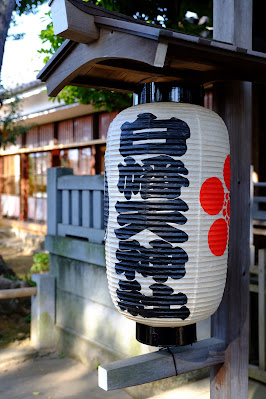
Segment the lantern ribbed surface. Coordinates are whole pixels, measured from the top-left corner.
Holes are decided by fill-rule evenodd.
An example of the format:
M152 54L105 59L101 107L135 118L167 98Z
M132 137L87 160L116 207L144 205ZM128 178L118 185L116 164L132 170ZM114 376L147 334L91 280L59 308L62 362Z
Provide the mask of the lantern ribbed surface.
M115 118L109 128L105 158L106 177L105 182L106 252L106 260L108 283L112 299L117 309L125 316L139 323L159 327L178 327L198 322L212 315L219 305L223 294L226 278L230 204L229 192L230 186L230 164L228 135L224 122L217 114L200 106L178 103L165 103L161 102L134 106L123 111Z

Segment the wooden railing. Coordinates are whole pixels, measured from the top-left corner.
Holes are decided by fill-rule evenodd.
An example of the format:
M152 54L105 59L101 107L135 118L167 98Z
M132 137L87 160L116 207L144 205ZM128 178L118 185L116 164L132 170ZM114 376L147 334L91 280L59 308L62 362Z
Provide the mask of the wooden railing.
M102 244L104 239L104 178L102 175L90 176L73 176L73 169L65 168L50 168L48 171L48 212L47 229L48 235L67 236L87 239L91 242Z
M260 234L266 235L266 200L266 196L254 196L251 205L251 211L253 222L253 226L260 227L264 227L265 229L265 230L264 234L263 234L263 230L258 231L257 228L254 232ZM266 182L260 182L258 183L254 183L253 186L253 190L256 188L266 188Z
M266 283L265 279L266 275L266 250L261 248L258 252L258 265L254 265L250 267L250 272L251 276L257 277L257 283L251 282L250 287L250 292L257 293L258 295L258 366L252 365L249 366L249 376L265 383L266 383L266 290Z
M100 175L92 176L75 176L72 169L64 168L52 168L48 170L48 226L47 224L48 235L82 238L94 243L102 244L104 239L104 206L103 202L104 196L104 177ZM259 366L250 365L249 372L250 376L266 383L266 313L265 286L266 250L259 250L259 264L255 265L255 258L253 253L250 270L251 274L256 277L257 282L250 284L250 291L258 294L259 334ZM266 197L258 197L251 195L251 224L266 220L266 211L262 208L261 204L266 202ZM252 192L254 187L266 187L266 183L256 183L251 185ZM251 241L251 247L253 247L253 241Z

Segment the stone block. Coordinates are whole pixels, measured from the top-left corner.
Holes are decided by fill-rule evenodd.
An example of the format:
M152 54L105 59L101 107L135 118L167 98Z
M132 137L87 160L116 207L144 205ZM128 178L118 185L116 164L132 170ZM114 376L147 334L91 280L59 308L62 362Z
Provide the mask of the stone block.
M31 310L31 341L33 346L38 349L45 348L50 348L54 346L54 337L55 315L55 277L48 273L43 274L34 274L31 279L36 282L37 286L37 295L32 297Z

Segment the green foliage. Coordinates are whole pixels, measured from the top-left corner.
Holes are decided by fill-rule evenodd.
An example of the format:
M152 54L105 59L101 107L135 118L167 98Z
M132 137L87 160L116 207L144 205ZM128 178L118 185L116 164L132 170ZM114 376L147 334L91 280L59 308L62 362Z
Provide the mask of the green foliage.
M17 136L26 133L30 127L18 123L19 118L20 120L19 103L20 99L16 96L13 96L12 92L4 89L0 84L0 107L1 111L0 124L0 148L1 146L5 147L9 143L15 144Z
M15 275L12 275L4 274L3 277L8 279L12 281L22 281L22 279Z
M20 277L16 275L10 275L4 274L3 276L8 279L12 281L24 281L30 285L31 286L36 286L36 284L35 282L31 280L31 276L25 273L22 279L21 277Z
M30 269L30 272L33 273L41 273L48 272L49 270L49 254L43 253L36 253L33 257L33 262L34 262Z
M81 87L68 86L58 95L58 101L64 100L67 104L71 104L77 102L81 104L92 104L97 109L104 109L109 112L116 110L121 110L122 108L126 108L132 105L132 94L121 93L105 90L93 89L89 89Z
M192 23L185 18L186 11L191 11L197 13L199 17L206 16L208 17L210 26L212 26L212 13L213 1L211 0L161 0L136 0L132 1L128 0L84 0L82 1L93 3L107 9L119 12L150 23L153 24L159 24L167 28L177 30L186 33L198 35L202 34L206 29L206 24L198 25L197 20Z
M31 275L26 273L25 272L23 279L21 279L30 285L30 286L35 287L37 285L36 282L35 282L31 279Z
M30 323L31 321L31 314L28 315L24 317L24 321L27 323Z
M50 12L46 13L44 18L43 19L47 20L48 23L45 30L41 30L41 32L39 36L41 39L43 44L49 44L49 47L38 50L39 54L47 54L47 56L43 59L44 63L47 63L51 55L53 55L61 45L64 41L65 39L54 35L53 24L51 18L51 12L49 11Z
M16 4L14 10L15 11L20 15L23 14L35 13L40 5L48 2L48 0L16 0Z

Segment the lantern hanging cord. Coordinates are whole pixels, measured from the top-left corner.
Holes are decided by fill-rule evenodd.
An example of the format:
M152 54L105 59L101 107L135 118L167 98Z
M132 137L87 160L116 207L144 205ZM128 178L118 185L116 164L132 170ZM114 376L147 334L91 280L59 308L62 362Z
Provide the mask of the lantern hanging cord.
M177 377L178 375L176 363L175 357L173 352L172 351L169 347L167 347L167 351L172 355L173 360L176 374Z
M161 348L158 350L162 350L167 349L167 350L172 356L174 364L176 376L178 376L178 374L176 362L174 354L171 350L170 347L165 347L167 348Z

